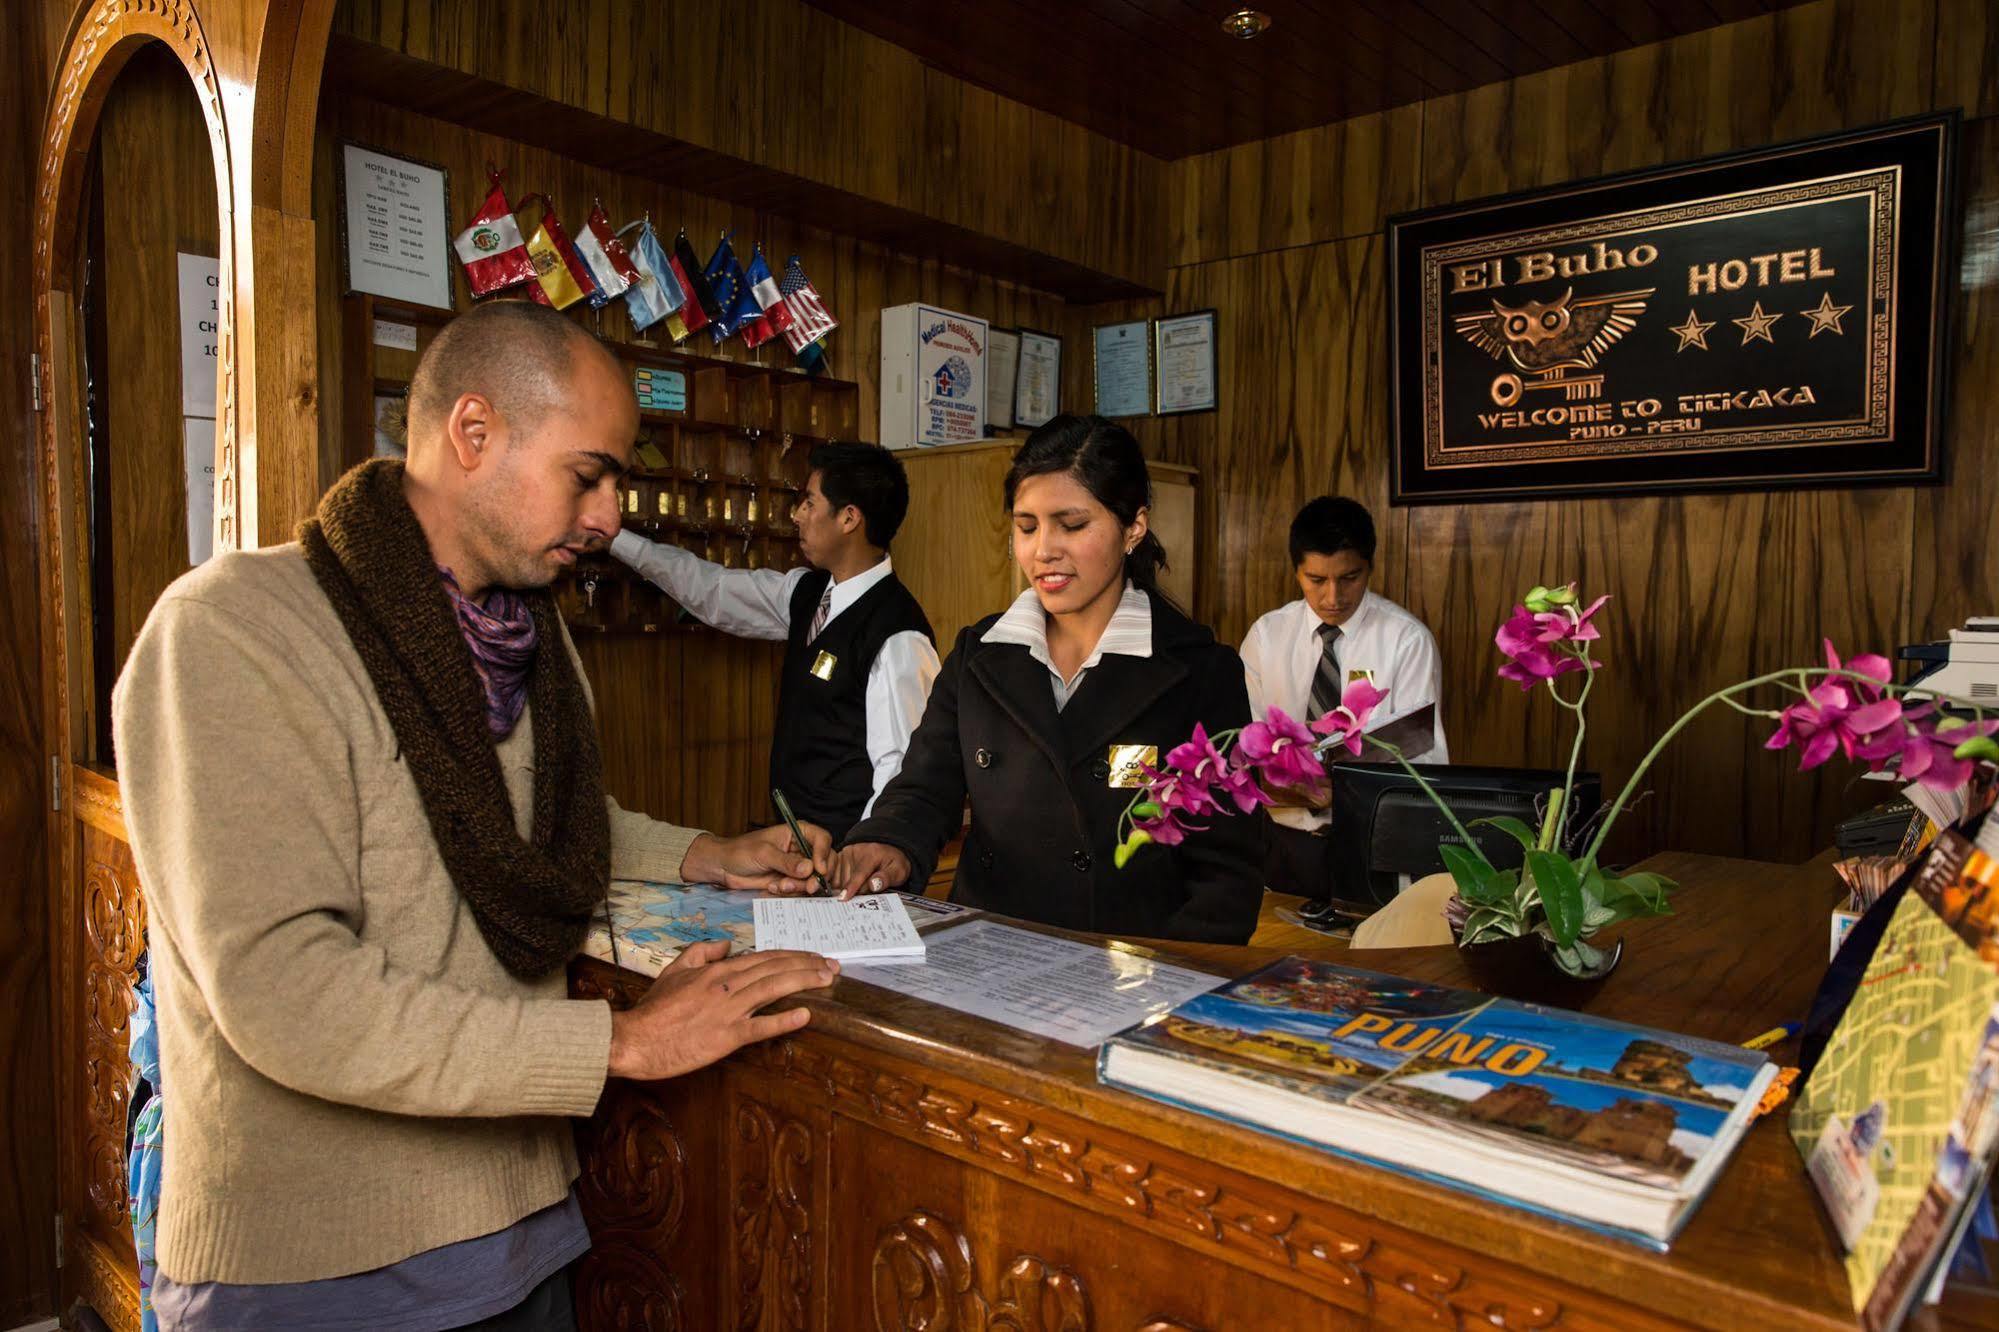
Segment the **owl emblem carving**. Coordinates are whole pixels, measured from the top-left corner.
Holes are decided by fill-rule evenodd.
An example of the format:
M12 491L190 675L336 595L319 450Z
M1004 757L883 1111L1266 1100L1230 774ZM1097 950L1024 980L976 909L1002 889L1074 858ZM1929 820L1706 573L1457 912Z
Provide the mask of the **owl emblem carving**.
M1508 306L1493 297L1491 311L1455 316L1457 331L1478 348L1522 371L1542 375L1574 368L1591 369L1607 349L1635 326L1655 288L1576 299L1572 286L1555 300Z

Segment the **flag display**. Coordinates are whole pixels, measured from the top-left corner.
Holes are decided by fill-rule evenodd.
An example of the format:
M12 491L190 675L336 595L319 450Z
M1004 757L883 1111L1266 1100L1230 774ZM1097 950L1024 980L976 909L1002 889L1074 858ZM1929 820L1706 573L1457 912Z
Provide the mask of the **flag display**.
M794 322L794 316L783 298L778 284L771 272L759 244L754 249L752 258L745 272L753 296L760 309L771 336L788 331Z
M675 313L686 299L682 285L671 270L669 258L660 245L648 218L629 225L616 234L620 243L626 235L634 235L628 251L637 276L624 293L634 331L641 331ZM675 338L676 342L685 336L684 330Z
M696 331L721 318L722 312L683 227L677 235L672 255L675 269L689 300L682 310L688 332Z
M783 330L788 346L804 362L804 353L838 326L816 289L803 272L800 257L794 254L788 258L779 288L784 303L793 319Z
M575 247L592 281L593 289L587 295L592 308L600 308L629 290L639 278L639 273L621 240L612 231L600 201L594 203L583 227L576 238Z
M454 248L466 271L468 283L475 299L531 279L536 271L505 195L500 171L489 169L490 189L487 198L467 228L454 238Z
M561 310L583 299L595 288L590 275L561 225L550 200L544 195L536 194L522 200L521 208L538 201L543 207L542 221L527 241L527 250L533 261L536 283L529 288L529 295L539 303Z
M749 334L751 325L762 316L732 246L729 235L724 233L704 272L721 315L711 320L710 331L717 346L730 336L740 333Z

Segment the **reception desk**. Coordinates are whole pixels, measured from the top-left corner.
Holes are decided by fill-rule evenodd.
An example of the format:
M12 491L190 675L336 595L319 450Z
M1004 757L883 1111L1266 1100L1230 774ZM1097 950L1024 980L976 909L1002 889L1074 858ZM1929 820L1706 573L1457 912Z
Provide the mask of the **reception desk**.
M1853 1328L1843 1268L1779 1112L1756 1124L1670 1253L1660 1254L1098 1085L1092 1053L842 979L798 1036L748 1050L697 1076L659 1084L614 1084L580 1135L584 1159L581 1193L595 1243L576 1280L584 1329L908 1329L1033 1332L1459 1327L1598 1329ZM1671 854L1646 864L1683 882L1676 916L1631 923L1624 962L1587 1006L1594 1013L1731 1042L1803 1015L1824 964L1828 913L1840 891L1823 865L1792 867ZM1314 954L1432 982L1471 984L1451 948L1355 951L1322 939ZM1232 975L1280 954L1272 949L1166 945L1161 950ZM642 992L646 978L586 960L573 973L578 992L620 1000ZM1991 1326L1999 1308L1958 1292L1913 1327Z

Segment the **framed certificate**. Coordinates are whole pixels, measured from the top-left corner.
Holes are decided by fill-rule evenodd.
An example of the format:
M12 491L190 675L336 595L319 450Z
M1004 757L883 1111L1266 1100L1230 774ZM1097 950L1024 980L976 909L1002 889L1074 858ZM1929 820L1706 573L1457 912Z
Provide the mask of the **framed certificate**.
M1152 409L1152 385L1150 344L1147 320L1138 320L1125 323L1098 326L1093 330L1095 413L1105 417L1125 417L1149 415Z
M1059 336L1025 328L1020 328L1013 419L1015 425L1031 429L1044 424L1060 412L1060 391L1063 342Z
M451 237L448 212L449 172L441 166L396 156L354 142L340 141L336 175L338 224L344 292L361 292L418 305L448 310L453 308Z
M1153 326L1154 361L1156 367L1154 408L1159 415L1214 411L1218 408L1216 334L1216 311L1209 309L1155 319Z
M986 360L986 390L987 394L986 425L988 431L1011 428L1014 424L1014 417L1021 338L1019 332L998 328L989 329Z

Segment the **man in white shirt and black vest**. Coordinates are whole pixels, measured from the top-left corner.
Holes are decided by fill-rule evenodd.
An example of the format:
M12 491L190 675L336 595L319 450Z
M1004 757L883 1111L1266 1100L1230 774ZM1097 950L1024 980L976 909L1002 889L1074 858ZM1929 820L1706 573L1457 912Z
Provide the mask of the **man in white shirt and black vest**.
M1296 718L1311 720L1336 707L1347 683L1365 677L1388 694L1370 722L1369 730L1440 702L1441 666L1435 639L1425 625L1401 606L1368 590L1377 537L1367 508L1346 497L1321 496L1305 504L1292 523L1288 545L1302 597L1257 619L1240 648L1252 713L1260 717L1274 706ZM1326 868L1328 809L1294 805L1272 808L1265 883L1275 890L1300 894L1318 904L1332 896ZM1439 705L1429 750L1415 757L1431 765L1449 762ZM1307 920L1330 914L1307 907Z
M625 530L614 539L611 551L706 624L739 636L787 642L769 770L799 818L825 827L837 840L869 811L876 796L899 771L910 736L922 716L939 663L929 623L916 599L895 575L887 550L908 509L908 484L902 464L890 451L867 442L817 445L810 456L811 475L793 514L807 566L787 571L729 569Z

